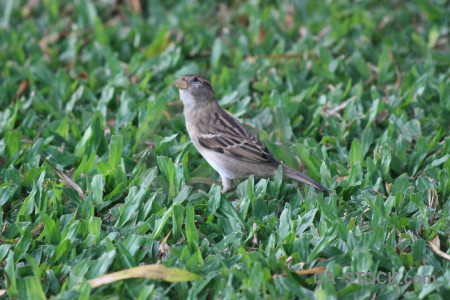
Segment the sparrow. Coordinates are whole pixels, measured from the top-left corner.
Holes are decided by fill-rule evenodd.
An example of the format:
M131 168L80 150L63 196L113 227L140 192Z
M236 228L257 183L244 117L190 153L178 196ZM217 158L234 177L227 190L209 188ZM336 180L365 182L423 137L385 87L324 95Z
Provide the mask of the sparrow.
M183 112L188 133L193 144L203 157L220 175L222 182L222 194L233 188L233 179L245 178L253 174L259 177L270 177L274 175L280 165L282 165L283 175L310 185L321 191L326 191L326 188L303 173L291 168L274 158L263 142L252 133L239 121L219 106L211 83L205 77L198 75L185 75L173 82L178 91L184 107Z

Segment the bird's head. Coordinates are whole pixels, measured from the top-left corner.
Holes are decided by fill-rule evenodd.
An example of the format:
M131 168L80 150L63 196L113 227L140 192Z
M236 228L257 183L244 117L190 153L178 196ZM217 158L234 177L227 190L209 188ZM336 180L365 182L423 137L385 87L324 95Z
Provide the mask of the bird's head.
M184 105L190 107L199 105L203 105L208 103L216 101L215 94L213 88L211 84L207 79L202 76L198 75L185 75L173 82L173 83L179 90L180 94L180 98Z

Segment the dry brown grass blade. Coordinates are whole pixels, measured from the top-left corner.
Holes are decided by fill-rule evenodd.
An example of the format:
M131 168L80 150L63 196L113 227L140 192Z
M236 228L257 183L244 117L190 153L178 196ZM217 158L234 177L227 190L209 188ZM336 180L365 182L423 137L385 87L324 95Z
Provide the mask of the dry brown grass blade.
M177 282L197 280L202 279L202 277L188 271L173 267L169 268L161 264L154 264L150 265L145 265L132 268L124 270L103 275L99 277L92 279L88 281L92 288L96 288L101 286L115 282L126 279L135 278L141 278L159 280L163 280L169 282Z
M220 181L212 179L213 178L201 177L193 177L189 179L189 184L208 184L210 185L214 184L219 185L222 183Z
M430 189L427 191L428 199L428 207L432 209L436 209L438 200L438 196L435 189Z
M45 222L42 222L34 228L31 232L31 235L33 236L40 232L39 231L43 229L45 225ZM16 244L20 242L21 238L17 238L13 240L9 240L3 239L0 238L0 243L11 244Z
M53 34L43 36L39 42L38 41L38 45L43 54L45 59L48 61L50 61L50 54L51 50L49 46L47 45L54 42L61 38L62 34L63 33L58 32L56 33L51 33Z
M302 275L308 275L312 274L323 273L326 269L326 267L324 266L319 266L321 267L317 267L309 269L304 270L296 271L297 274Z
M264 55L248 56L246 57L247 61L251 62L252 63L256 62L257 59L261 58L265 58L277 61L283 60L300 59L306 59L318 56L314 53L304 52L302 53L294 53L280 54Z
M32 12L37 5L39 4L40 0L28 0L28 1L25 6L21 9L21 15L24 19L25 18L29 17Z
M139 14L143 11L142 10L141 4L139 0L130 0L130 3L132 8L134 12Z
M256 222L253 222L253 225L252 225L254 233L252 241L253 244L256 245L258 244L258 240L257 231L258 227Z
M52 168L57 174L60 178L62 180L71 188L76 191L83 200L86 200L86 196L79 185L76 182L72 180L70 176L59 170L51 163L47 160L44 156L40 155L43 160L52 167Z
M429 244L432 249L437 255L442 257L450 261L450 255L446 253L441 250L440 249L440 241L439 236L436 236L433 240L429 242Z
M332 109L325 107L322 112L325 116L331 116L331 115L335 116L339 119L342 120L342 116L338 112L346 108L347 105L352 101L356 100L356 98L357 97L353 96L337 106Z
M162 241L161 241L159 249L159 256L162 260L166 256L170 249L170 245L168 245L167 241L172 233L172 231L170 231Z
M348 179L348 176L344 176L340 177L337 177L335 180L335 182L338 182L343 181Z
M22 81L19 86L13 99L12 98L12 103L15 103L19 96L28 88L29 84L29 80L27 79L26 79Z
M396 76L397 76L396 81L394 86L394 90L395 88L396 90L400 88L402 79L401 74L399 71L398 66L395 66Z
M296 271L297 274L302 275L311 275L319 273L323 273L326 269L326 267L324 266L319 266L321 267L317 267L309 269L304 270ZM287 274L274 274L276 275L272 275L272 278L277 277L275 276L287 277ZM289 258L288 259L289 261Z

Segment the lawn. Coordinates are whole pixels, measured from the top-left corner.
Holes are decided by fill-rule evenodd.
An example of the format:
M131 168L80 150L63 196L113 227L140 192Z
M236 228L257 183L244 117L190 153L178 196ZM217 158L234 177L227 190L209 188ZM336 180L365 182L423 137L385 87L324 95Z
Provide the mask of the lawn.
M0 295L12 299L185 299L253 299L257 298L290 299L445 299L450 291L450 10L447 1L347 1L187 1L1 0L0 5ZM281 169L274 178L253 178L236 181L236 190L222 194L218 175L197 152L187 134L178 93L172 82L183 74L200 73L211 80L220 104L260 137L278 160L307 174L329 189L326 193L281 176ZM113 278L109 284L98 282Z

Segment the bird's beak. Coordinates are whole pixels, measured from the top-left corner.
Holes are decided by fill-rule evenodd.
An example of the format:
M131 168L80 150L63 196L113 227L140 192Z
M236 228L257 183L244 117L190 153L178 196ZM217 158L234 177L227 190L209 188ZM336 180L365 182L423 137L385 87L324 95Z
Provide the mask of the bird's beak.
M173 82L173 84L179 89L187 89L188 85L186 81L182 78L180 78Z

